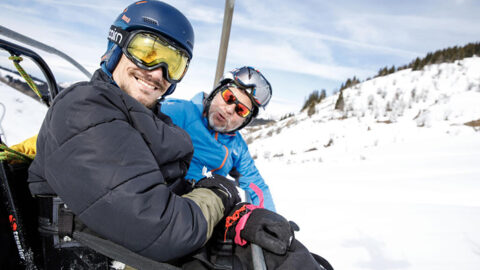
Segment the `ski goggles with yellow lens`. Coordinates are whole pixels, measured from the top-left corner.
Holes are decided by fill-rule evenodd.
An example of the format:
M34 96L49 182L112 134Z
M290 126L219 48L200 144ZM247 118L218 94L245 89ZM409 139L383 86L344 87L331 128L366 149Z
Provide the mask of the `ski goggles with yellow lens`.
M177 45L173 42L163 37L156 33L140 30L129 32L113 25L110 29L109 39L120 46L126 57L136 64L140 68L151 71L161 67L163 68L165 78L171 83L178 83L184 76L188 68L190 57L186 50Z

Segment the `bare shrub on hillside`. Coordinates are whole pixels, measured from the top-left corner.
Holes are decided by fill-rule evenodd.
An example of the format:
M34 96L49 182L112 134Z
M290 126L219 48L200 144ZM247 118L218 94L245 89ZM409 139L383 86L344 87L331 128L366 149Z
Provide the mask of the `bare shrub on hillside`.
M294 113L290 113L283 115L280 119L280 121L285 120L285 119L290 118L294 116Z
M480 119L472 121L471 121L464 123L464 125L476 128L476 127L480 127Z
M370 109L372 108L374 103L374 99L373 95L369 95L367 98L367 104L369 109Z
M334 142L332 138L330 138L327 144L324 145L325 148L332 146Z
M286 127L290 127L290 126L298 123L299 122L295 119L291 119L286 123Z

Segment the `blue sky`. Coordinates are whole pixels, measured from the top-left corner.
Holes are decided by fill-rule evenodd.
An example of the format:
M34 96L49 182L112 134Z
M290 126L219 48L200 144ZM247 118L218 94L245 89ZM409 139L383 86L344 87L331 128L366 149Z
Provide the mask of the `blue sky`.
M345 0L334 1L236 0L226 64L226 70L245 65L254 66L264 73L273 86L274 96L266 113L277 114L298 111L308 94L317 89L326 89L329 94L348 78L356 76L362 79L375 75L381 67L407 64L416 57L438 49L480 41L480 0L359 1ZM5 0L0 3L0 21L1 25L55 47L71 56L92 72L98 67L99 59L106 49L108 29L115 18L132 1L94 0L74 1L46 0L35 1ZM186 77L178 86L173 96L187 99L200 91L210 91L213 84L223 19L225 0L172 0L167 2L179 9L190 19L195 31L194 57ZM81 73L59 58L42 52L60 82L87 79Z

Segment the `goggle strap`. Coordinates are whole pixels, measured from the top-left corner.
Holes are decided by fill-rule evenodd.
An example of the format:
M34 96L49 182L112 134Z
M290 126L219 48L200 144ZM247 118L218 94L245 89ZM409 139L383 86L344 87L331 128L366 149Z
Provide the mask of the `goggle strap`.
M129 32L125 30L120 27L113 25L110 28L109 32L108 39L109 40L123 48L123 47L128 39Z

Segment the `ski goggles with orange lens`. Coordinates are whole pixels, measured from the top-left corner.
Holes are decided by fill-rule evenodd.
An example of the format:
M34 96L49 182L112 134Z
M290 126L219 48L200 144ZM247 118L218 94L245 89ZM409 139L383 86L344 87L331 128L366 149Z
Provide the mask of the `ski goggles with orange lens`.
M251 109L250 109L245 105L238 100L238 99L231 90L227 87L224 89L220 91L221 95L224 101L228 104L235 104L235 111L239 116L243 118L247 118L251 113Z
M147 31L141 30L129 32L113 25L110 30L109 39L120 46L126 57L136 64L140 68L151 71L161 67L164 69L164 77L171 83L178 83L184 76L188 68L190 57L186 50L177 45L173 42L155 33Z

